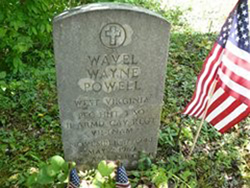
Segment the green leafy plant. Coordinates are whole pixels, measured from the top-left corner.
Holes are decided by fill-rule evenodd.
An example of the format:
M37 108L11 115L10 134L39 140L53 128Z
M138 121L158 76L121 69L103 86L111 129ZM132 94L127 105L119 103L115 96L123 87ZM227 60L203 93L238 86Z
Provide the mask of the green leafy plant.
M0 188L24 187L29 177L29 183L35 187L50 187L63 186L67 180L64 179L66 173L59 167L61 162L55 164L49 160L45 162L50 156L57 155L63 156L60 124L59 124L55 74L55 66L53 58L52 41L52 21L54 16L66 9L83 4L98 2L94 0L36 0L0 0L0 144ZM233 128L230 134L221 135L209 125L204 125L192 159L188 161L185 158L193 141L193 136L196 132L199 121L187 117L181 118L180 113L189 101L195 88L195 83L205 58L208 54L216 37L215 33L196 33L185 23L185 12L179 8L171 9L161 7L159 1L143 0L107 0L111 2L118 2L129 3L151 9L165 17L172 25L164 98L157 156L153 159L146 155L141 157L138 169L128 172L132 187L155 186L167 186L166 181L169 187L206 187L210 188L233 187L248 187L250 183L250 150L249 142L250 132L249 119L242 122L237 126ZM113 172L110 174L112 167L106 167L110 164L102 161L99 168L87 171L83 178L90 185L95 182L96 186L109 187L114 185ZM44 184L37 183L38 176ZM31 173L26 169L30 169Z
M161 168L157 169L155 168L152 178L152 181L156 186L160 188L164 188L168 187L168 177L167 177L165 169Z
M53 16L64 10L67 6L66 1L56 0L57 1L47 0L39 0L35 1L31 0L4 0L0 2L0 60L1 64L0 65L1 69L8 71L11 71L15 73L19 72L23 72L27 66L42 64L46 63L47 60L53 58L52 53L52 40L51 36L52 28L52 24L51 24Z
M115 167L116 167L115 163L112 162L108 163L107 162L103 160L98 165L95 176L92 182L92 186L98 188L110 188L115 187L115 179L114 181L115 173Z
M64 187L68 183L69 179L68 180L70 170L75 167L75 163L74 162L70 163L66 162L62 157L56 155L56 156L51 157L47 162L42 162L40 163L39 168L31 168L30 171L30 176L28 177L26 185L29 187L49 187L53 186L60 187ZM116 164L113 162L107 162L103 160L99 163L97 168L91 176L92 176L91 181L88 181L88 177L87 174L92 171L86 171L81 180L86 181L86 185L88 184L96 188L111 188L115 187L115 179L114 181Z
M29 177L27 181L27 186L30 187L42 187L46 185L50 185L51 186L57 184L57 187L64 187L68 180L69 170L70 172L69 163L65 161L62 157L58 156L52 156L46 163L42 163L39 165L40 167L39 169L31 171L32 174ZM74 164L72 163L71 167L74 167Z

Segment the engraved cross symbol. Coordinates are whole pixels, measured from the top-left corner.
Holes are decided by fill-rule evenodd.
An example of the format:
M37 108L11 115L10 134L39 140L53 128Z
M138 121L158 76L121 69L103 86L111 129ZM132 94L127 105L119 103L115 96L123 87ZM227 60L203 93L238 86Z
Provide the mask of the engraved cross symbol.
M108 30L105 31L106 38L107 37L111 38L110 39L110 45L114 45L114 47L117 43L117 38L121 36L121 32L118 28L114 26L110 26Z

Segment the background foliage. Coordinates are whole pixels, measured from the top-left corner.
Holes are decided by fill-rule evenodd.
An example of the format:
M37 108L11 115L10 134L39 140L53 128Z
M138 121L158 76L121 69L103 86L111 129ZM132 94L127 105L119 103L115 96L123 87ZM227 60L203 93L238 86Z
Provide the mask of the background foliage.
M98 2L96 0L23 0L0 0L0 41L1 39L0 48L0 71L14 72L15 73L24 71L27 66L45 66L49 60L53 59L52 48L52 39L51 35L52 31L52 21L54 16L66 9L88 3ZM152 9L163 14L167 18L174 18L176 23L177 18L181 12L172 12L174 11L166 12L161 10L160 4L155 1L135 0L121 0L116 2L130 3ZM117 1L111 0L109 2L115 2ZM99 2L108 2L107 1L100 1Z
M52 20L54 16L68 8L97 1L93 0L0 0L0 7L0 187L25 187L28 178L31 174L43 169L46 160L54 155L63 155L61 139L61 132L59 123L52 41ZM159 145L157 158L153 159L146 155L142 155L138 169L129 173L131 181L134 187L139 187L144 184L149 186L153 184L159 186L163 184L172 187L199 187L206 188L237 187L250 186L250 146L249 142L250 128L248 120L233 128L229 134L221 135L210 126L205 125L202 130L198 145L192 160L186 161L185 157L191 145L199 121L186 117L181 116L180 112L187 103L192 94L197 76L201 68L203 61L210 50L215 38L215 33L202 34L193 32L185 22L183 15L186 10L176 9L172 10L164 9L157 0L122 0L118 2L130 3L153 10L161 14L172 24L171 39L167 72L165 95L162 116L161 129L159 133ZM86 173L86 177L92 181L95 173L91 172Z

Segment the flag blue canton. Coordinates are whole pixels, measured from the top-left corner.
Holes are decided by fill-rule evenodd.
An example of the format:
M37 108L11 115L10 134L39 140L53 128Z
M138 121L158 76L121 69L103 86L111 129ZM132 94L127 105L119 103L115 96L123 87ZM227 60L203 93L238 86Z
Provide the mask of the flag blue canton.
M69 181L69 185L68 188L78 188L80 185L80 179L77 173L77 170L74 168L73 168L70 173Z
M220 34L211 51L205 61L201 72L198 77L196 85L196 90L191 101L185 109L183 113L192 116L202 118L213 125L219 132L224 133L236 124L247 117L250 113L250 48L249 35L248 0L239 0L229 15L221 30Z
M217 44L218 42L224 49L228 41L231 41L234 45L245 51L250 52L249 30L249 26L248 21L249 20L248 15L248 5L247 0L239 0L239 1L235 8L230 14L222 28L219 36L217 40Z
M124 166L120 166L119 168L118 166L116 177L116 188L129 188L131 187L129 182L128 179L125 168Z

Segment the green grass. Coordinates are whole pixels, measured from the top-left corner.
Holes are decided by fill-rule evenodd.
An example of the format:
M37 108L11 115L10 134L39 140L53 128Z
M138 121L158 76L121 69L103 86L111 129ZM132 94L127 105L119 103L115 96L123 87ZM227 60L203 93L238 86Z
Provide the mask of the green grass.
M146 156L142 157L138 170L130 172L130 180L134 186L145 183L149 185L152 181L156 183L166 179L170 185L178 187L203 187L201 188L241 187L244 185L250 185L250 168L249 143L250 129L249 122L246 120L231 130L229 134L222 135L217 132L209 125L204 125L194 154L192 160L187 161L185 157L193 141L193 136L196 132L199 121L186 117L181 116L180 112L191 98L194 88L196 78L201 68L203 61L208 53L215 38L214 34L200 34L189 32L184 33L172 33L167 71L165 95L164 99L165 103L163 107L161 129L159 133L159 144L157 158L153 160ZM54 63L52 59L48 59L47 64L43 64L40 68L27 67L26 71L15 76L9 75L1 77L0 102L0 187L23 187L28 176L29 169L33 167L38 167L40 163L57 154L63 156L61 137L61 131L59 123ZM183 127L179 136L180 127Z
M0 94L0 188L15 188L24 187L30 173L36 171L51 157L55 155L63 156L56 88L55 64L53 59L52 42L52 27L51 23L52 17L67 8L87 3L97 2L99 0L59 1L44 0L36 1L10 0L12 1L0 1ZM178 8L174 10L163 10L158 0L114 0L117 2L130 3L153 10L165 17L172 25L171 34L164 100L165 104L162 113L157 157L154 159L142 154L137 170L129 172L129 177L133 187L139 187L143 184L150 185L154 184L158 186L163 183L168 183L169 187L184 188L190 187L211 188L245 188L250 187L250 123L249 119L242 122L231 130L228 134L220 135L214 128L207 124L203 126L195 151L191 160L185 158L192 145L199 121L189 117L183 117L180 113L190 100L195 88L195 83L205 58L209 52L215 39L215 34L204 34L194 33L185 22L185 11ZM93 179L95 173L92 171L86 174L87 179ZM48 185L44 187L52 187Z

